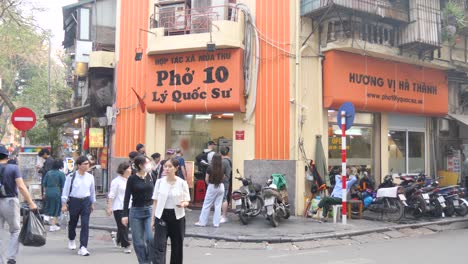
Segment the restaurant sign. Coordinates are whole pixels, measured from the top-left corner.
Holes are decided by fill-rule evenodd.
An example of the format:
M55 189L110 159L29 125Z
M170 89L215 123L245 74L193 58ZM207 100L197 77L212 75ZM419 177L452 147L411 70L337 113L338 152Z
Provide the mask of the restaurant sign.
M441 116L446 115L448 111L448 82L444 71L415 65L379 59L341 51L331 51L326 53L324 65L324 108L338 109L344 102L349 101L353 103L358 111L393 112Z
M166 54L151 56L149 62L148 82L149 101L147 98L147 107L149 113L192 113L227 112L245 112L243 68L243 56L242 49L224 49L213 52L202 51L174 54Z

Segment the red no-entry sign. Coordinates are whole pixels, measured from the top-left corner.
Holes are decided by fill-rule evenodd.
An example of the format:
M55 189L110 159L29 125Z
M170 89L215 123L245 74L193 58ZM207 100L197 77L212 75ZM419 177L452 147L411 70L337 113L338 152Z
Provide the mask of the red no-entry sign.
M22 131L27 131L33 128L36 122L36 116L34 112L30 109L25 107L21 107L21 108L16 109L13 113L11 117L11 121L14 127Z

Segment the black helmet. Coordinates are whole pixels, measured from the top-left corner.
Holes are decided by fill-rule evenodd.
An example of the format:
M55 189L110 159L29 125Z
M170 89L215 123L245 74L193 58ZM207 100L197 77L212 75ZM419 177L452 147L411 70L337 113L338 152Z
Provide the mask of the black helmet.
M393 179L392 175L386 175L384 178L383 182L386 183L393 183Z

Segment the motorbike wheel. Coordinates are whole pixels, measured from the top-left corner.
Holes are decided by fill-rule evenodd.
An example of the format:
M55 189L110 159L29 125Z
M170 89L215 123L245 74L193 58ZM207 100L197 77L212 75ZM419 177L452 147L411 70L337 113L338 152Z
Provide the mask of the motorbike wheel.
M259 215L262 211L264 206L264 201L262 197L258 196L257 196L255 201L256 205L256 210L254 211L252 211L252 216L254 216L254 217Z
M243 225L247 225L248 223L247 217L248 217L245 213L245 209L241 209L239 213L239 218L241 222Z
M431 216L436 217L441 217L443 212L443 208L442 207L438 201L434 202L433 201L433 206L434 206L433 210L430 212Z
M446 206L443 211L444 211L445 215L449 217L453 216L455 213L455 207L452 200L446 200Z
M468 214L468 208L465 203L460 203L459 207L455 208L455 210L456 214L460 216L464 216Z
M277 212L273 212L271 216L269 216L269 220L271 225L274 227L278 227L279 225L279 219L276 213Z
M404 206L402 202L396 198L387 198L384 202L386 208L384 209L390 211L385 211L384 214L387 219L392 222L397 222L403 217L404 213Z
M418 195L414 195L408 200L408 204L410 205L411 212L413 217L417 218L421 218L424 214L426 210L426 202L423 197L422 197Z

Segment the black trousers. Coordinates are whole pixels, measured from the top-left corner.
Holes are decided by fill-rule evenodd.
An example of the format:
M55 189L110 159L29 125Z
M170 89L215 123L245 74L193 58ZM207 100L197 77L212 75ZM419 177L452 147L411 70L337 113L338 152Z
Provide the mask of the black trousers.
M68 232L68 236L69 240L75 240L76 234L76 229L79 218L81 217L80 246L87 247L88 243L89 233L89 222L91 211L91 207L92 203L89 197L83 198L79 198L69 197L69 208L68 208L70 215L69 227Z
M177 220L173 209L165 209L162 214L161 219L155 218L155 224L154 247L155 252L154 257L153 264L165 264L166 262L167 240L168 236L171 240L171 257L170 264L183 264L183 242L185 234L185 217Z
M113 212L114 218L116 222L117 226L117 233L116 238L117 244L119 244L124 248L129 246L130 245L128 237L129 231L128 227L124 226L121 222L121 220L123 216L123 211L121 210L116 210L114 211Z

